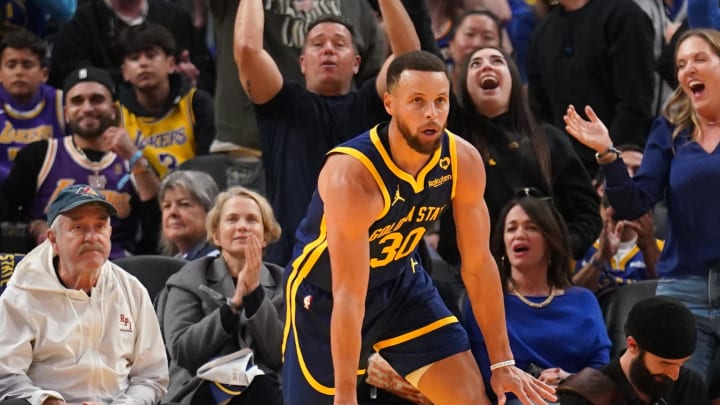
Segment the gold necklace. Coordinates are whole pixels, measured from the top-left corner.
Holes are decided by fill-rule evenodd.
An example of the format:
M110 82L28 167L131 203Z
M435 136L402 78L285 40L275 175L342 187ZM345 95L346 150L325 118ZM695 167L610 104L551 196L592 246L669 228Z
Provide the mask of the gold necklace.
M554 287L551 286L550 293L548 297L543 301L539 303L534 302L529 300L524 296L517 291L513 284L511 291L524 303L529 306L533 308L542 308L548 305L552 302L555 297L555 292Z

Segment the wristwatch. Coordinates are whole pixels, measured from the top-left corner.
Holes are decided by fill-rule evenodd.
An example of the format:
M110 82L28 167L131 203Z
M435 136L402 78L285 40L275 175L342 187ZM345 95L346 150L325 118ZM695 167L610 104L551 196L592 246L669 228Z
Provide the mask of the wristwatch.
M605 158L609 155L611 154L615 154L616 156L617 157L621 155L622 151L621 151L612 145L610 145L604 152L600 153L599 152L595 154L595 157L598 161Z
M226 298L226 305L227 305L236 313L239 311L240 307L233 302L231 298Z
M140 174L147 173L150 171L151 167L150 163L147 158L143 157L140 157L131 168L132 175L133 174Z

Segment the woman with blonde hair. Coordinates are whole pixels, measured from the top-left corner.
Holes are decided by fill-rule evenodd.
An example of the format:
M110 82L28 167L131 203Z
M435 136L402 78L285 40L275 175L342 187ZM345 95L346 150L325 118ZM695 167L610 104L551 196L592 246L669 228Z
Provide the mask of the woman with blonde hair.
M695 316L698 329L698 348L685 365L709 381L711 360L720 354L720 228L720 212L714 204L720 197L720 80L720 31L703 29L686 31L679 39L675 59L679 85L666 106L663 116L656 120L648 138L641 165L634 177L630 178L620 157L621 153L614 147L607 128L588 105L585 109L589 121L581 118L573 106L569 106L564 118L567 131L585 145L596 151L596 158L606 178L605 192L619 219L632 220L642 216L659 201L666 197L668 208L665 245L656 269L659 279L657 294L671 296L683 302Z
M255 378L241 394L231 388L220 389L230 400L229 404L255 404L270 405L282 403L277 375L281 365L281 351L282 325L279 308L282 304L282 292L281 288L282 268L274 264L262 262L263 249L269 244L278 240L281 231L268 201L256 192L240 187L232 187L217 196L215 204L207 215L207 237L220 251L220 257L207 257L191 262L168 280L166 287L167 296L162 313L162 324L170 359L170 383L168 401L184 404L209 404L220 400L216 384L199 379L196 375L197 369L211 359L248 348L254 352L254 362L265 374Z

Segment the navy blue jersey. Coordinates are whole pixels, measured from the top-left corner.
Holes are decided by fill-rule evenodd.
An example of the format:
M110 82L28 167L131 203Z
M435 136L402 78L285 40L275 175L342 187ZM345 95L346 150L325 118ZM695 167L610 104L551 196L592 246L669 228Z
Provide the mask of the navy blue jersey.
M414 271L421 268L413 254L422 240L427 228L438 219L443 211L448 208L454 195L457 172L455 135L447 131L443 134L441 146L431 157L415 178L402 170L392 161L388 149L376 127L330 150L329 154L346 154L359 160L373 176L383 196L384 208L369 230L370 258L370 271L369 289L397 278L407 265ZM294 254L295 259L291 262L293 278L307 279L310 283L331 292L331 277L323 203L316 189L305 217L297 231L297 243Z

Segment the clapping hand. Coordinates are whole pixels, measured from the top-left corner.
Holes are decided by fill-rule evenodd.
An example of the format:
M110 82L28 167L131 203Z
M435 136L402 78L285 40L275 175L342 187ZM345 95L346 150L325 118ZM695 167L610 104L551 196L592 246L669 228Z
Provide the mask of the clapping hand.
M242 304L243 297L249 294L257 288L260 284L260 273L262 265L262 244L255 235L249 234L247 238L247 244L245 248L245 260L244 265L238 274L238 278L235 293L232 300L238 306Z
M585 112L590 121L584 119L578 114L573 105L569 105L563 119L566 125L565 130L574 137L581 143L599 153L606 151L613 144L605 125L597 116L590 106L585 106Z

